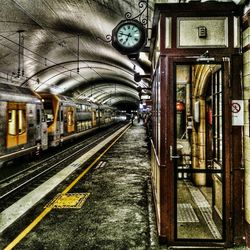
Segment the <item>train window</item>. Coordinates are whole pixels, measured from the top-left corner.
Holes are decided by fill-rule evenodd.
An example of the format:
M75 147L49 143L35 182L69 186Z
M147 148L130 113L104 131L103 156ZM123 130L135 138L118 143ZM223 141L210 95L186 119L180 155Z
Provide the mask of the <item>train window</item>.
M50 114L50 111L46 111L47 121L48 123L52 123L54 119L54 116L52 112Z
M36 112L36 123L39 124L40 124L41 117L40 110L41 109L37 109Z
M53 111L52 100L48 99L44 99L44 110L46 114L47 118L47 123L51 124L52 122L53 124L54 119L54 115Z
M61 115L60 120L63 121L63 111L62 109L60 115L61 113L60 117Z
M72 126L73 124L73 111L68 111L68 116L67 114L68 118L67 120L68 122L68 126Z
M19 134L23 134L26 130L26 114L25 110L18 110L18 132Z
M52 100L48 99L44 99L44 109L47 110L52 110Z
M17 123L16 118L16 110L9 110L8 113L8 120L9 118L8 125L8 134L12 135L16 135L16 127Z
M9 111L8 114L8 118L9 124L12 120L12 111Z
M77 121L77 132L80 132L81 130L81 122Z
M77 112L81 111L81 106L82 105L78 104L76 106L76 111L79 111Z
M43 109L41 110L42 116L42 122L45 122L46 120L46 116L44 110Z

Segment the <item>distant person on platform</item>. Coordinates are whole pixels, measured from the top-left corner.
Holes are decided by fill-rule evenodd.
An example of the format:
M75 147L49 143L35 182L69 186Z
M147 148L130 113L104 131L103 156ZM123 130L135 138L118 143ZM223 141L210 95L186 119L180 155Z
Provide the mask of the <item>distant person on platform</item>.
M134 118L134 114L132 112L131 117L131 124L133 125Z
M146 128L146 132L149 138L153 137L152 136L152 116L151 112L150 112L146 114L144 125Z
M138 115L138 123L140 123L141 116L139 112Z

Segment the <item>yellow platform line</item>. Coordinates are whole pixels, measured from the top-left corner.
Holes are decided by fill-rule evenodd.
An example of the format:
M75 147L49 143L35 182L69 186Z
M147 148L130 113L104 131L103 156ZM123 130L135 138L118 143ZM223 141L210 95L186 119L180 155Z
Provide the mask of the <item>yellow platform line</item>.
M4 248L4 250L10 250L14 248L23 238L25 238L28 233L31 232L36 225L53 209L53 207L49 207L47 208L46 208L37 216L35 220L26 227L11 243ZM131 126L128 126L122 134L116 138L112 144L108 146L108 148L103 151L91 164L91 165L86 168L68 187L63 190L62 194L65 194L70 191L83 176L88 172L103 155L118 141L129 128Z

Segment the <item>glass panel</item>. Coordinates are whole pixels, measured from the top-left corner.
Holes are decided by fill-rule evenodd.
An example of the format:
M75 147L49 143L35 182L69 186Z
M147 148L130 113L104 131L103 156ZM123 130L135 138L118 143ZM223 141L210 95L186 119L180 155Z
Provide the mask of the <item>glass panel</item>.
M24 133L26 130L26 114L25 110L18 110L18 118L19 120L18 125L18 129L19 135Z
M72 111L68 111L68 117L67 122L68 120L68 126L72 126L73 124L73 112Z
M158 144L157 135L158 137L157 128L157 99L156 87L157 79L157 74L156 74L153 84L153 88L152 92L153 94L153 100L155 100L153 104L153 108L152 112L153 118L153 135L154 145L157 150L157 142Z
M41 112L42 122L45 122L46 120L46 115L44 109L41 109Z
M8 134L10 135L14 135L18 134L16 132L16 127L17 123L16 118L16 110L9 110L8 113L8 120L9 118L8 125Z
M219 74L220 70L214 73L213 68L219 68L218 65L181 65L176 65L176 91L175 95L176 105L175 122L176 148L173 153L178 158L175 160L176 172L176 235L177 239L198 239L221 240L223 237L223 193L222 170L221 166L223 157L222 108L222 83ZM197 103L195 112L199 112L199 118L194 122L194 111L195 103ZM208 69L211 75L207 75Z
M190 176L189 178L179 178L177 182L177 238L182 239L213 239L217 240L222 239L222 185L214 173L213 178L213 186L197 186L193 180L188 172L183 172L181 176ZM205 175L203 174L195 174L198 175Z
M158 159L159 157L160 159L161 150L160 146L161 138L161 130L160 126L161 120L161 102L160 98L161 98L161 82L160 76L161 78L160 71L160 64L158 64L154 77L152 87L152 100L154 100L152 104L152 109L149 115L150 115L152 122L151 126L153 126L151 130L154 147L156 151Z
M161 133L160 135L161 130L160 126L161 120L161 115L160 117L161 109L161 100L160 93L161 95L160 88L160 67L158 67L156 80L157 82L157 126L158 136L157 134L158 142L157 141L158 149L158 156L160 159L160 153L161 149L160 149Z
M39 125L41 120L41 111L42 110L38 109L36 111L36 124Z
M222 70L220 69L214 73L213 76L213 80L211 83L213 91L212 96L211 96L213 100L214 123L213 127L214 143L213 141L214 147L214 159L217 164L216 163L216 168L221 168L223 157L223 147L222 149L223 140L222 135L223 137L222 126L223 125L222 118L222 84Z
M46 99L45 97L44 102L44 110L46 115L48 126L49 126L53 123L54 119L54 115L52 101L51 99Z

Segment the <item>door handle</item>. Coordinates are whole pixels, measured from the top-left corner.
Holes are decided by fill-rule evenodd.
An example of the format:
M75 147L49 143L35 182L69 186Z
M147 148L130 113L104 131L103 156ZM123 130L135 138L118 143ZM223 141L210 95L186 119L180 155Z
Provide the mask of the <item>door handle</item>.
M181 157L178 155L173 155L173 148L174 147L170 146L170 160L172 161L174 159L178 159Z

